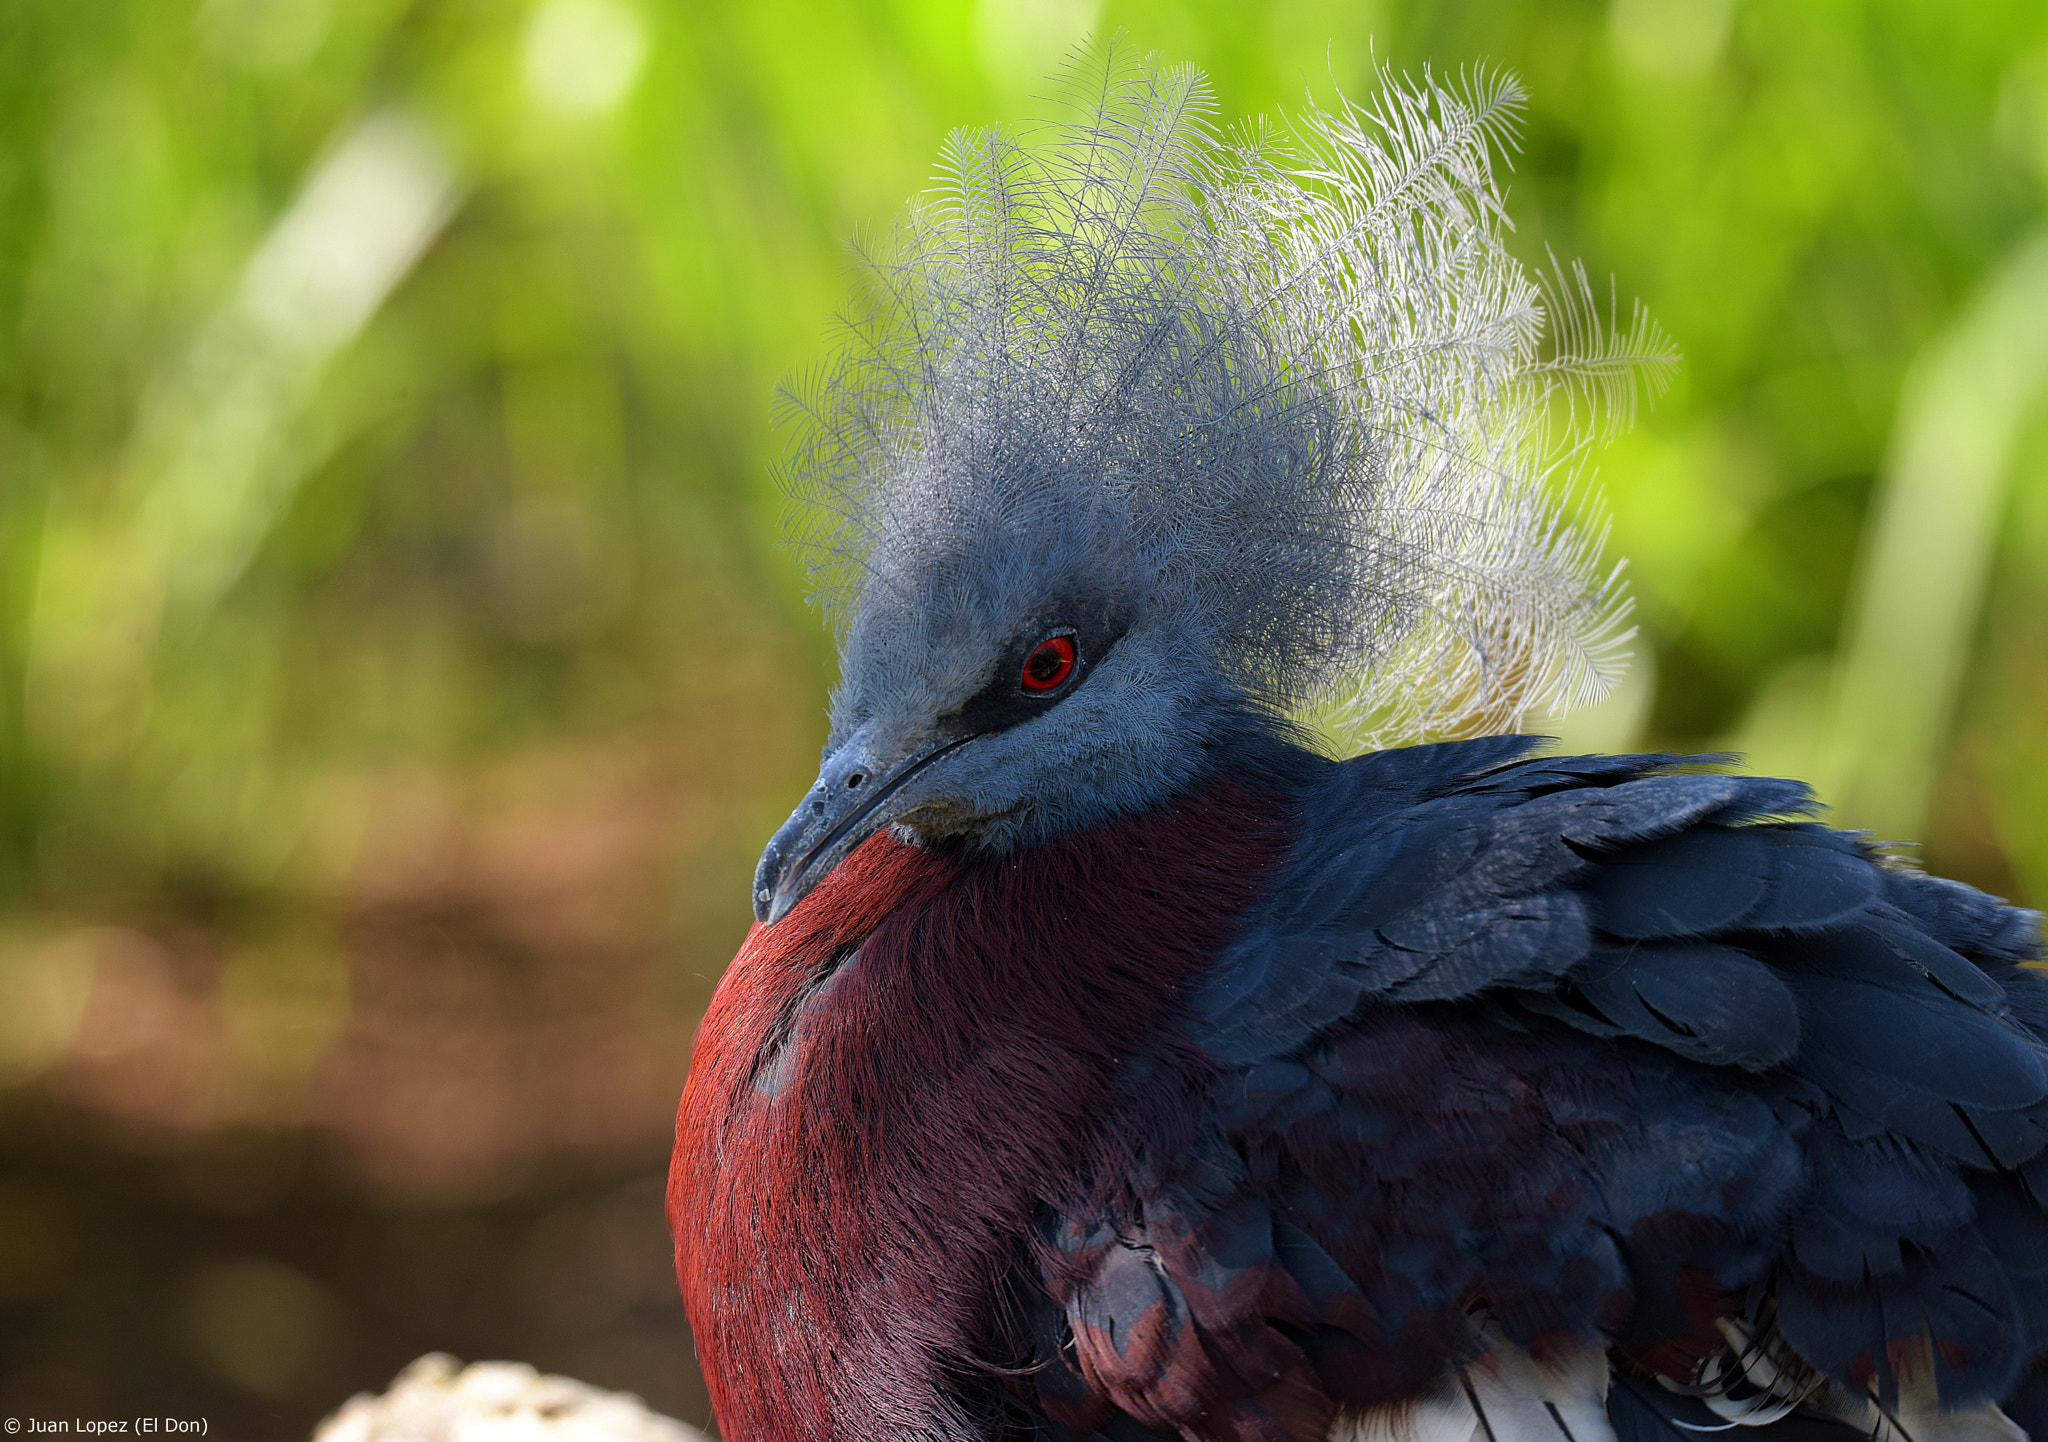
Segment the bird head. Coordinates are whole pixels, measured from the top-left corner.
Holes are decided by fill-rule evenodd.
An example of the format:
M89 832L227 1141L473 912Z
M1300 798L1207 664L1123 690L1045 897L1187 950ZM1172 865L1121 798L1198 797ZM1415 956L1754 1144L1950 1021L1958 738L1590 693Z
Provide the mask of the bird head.
M1315 707L1343 738L1374 743L1512 724L1533 705L1595 693L1611 675L1616 594L1592 579L1593 545L1559 519L1539 438L1557 377L1603 372L1540 358L1541 294L1503 249L1491 161L1519 98L1510 82L1482 80L1462 93L1383 79L1379 105L1308 111L1285 138L1263 131L1219 139L1202 76L1091 56L1074 67L1080 117L1034 148L997 131L956 134L942 157L941 180L871 264L875 300L820 372L788 395L798 422L789 475L813 530L814 569L840 630L841 676L819 779L764 851L753 892L757 917L774 923L860 843L886 826L908 841L1000 854L1161 800L1213 767L1225 741ZM1649 349L1641 324L1624 345Z

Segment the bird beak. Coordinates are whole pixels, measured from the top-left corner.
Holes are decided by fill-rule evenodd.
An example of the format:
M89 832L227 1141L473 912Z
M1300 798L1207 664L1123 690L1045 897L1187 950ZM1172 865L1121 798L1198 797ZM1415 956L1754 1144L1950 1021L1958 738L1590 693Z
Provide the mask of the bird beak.
M857 732L825 759L816 784L767 845L756 872L753 895L754 914L761 923L771 925L780 920L862 842L900 815L903 809L892 804L905 784L936 760L973 737L953 737L932 744L891 763L879 761L865 730Z

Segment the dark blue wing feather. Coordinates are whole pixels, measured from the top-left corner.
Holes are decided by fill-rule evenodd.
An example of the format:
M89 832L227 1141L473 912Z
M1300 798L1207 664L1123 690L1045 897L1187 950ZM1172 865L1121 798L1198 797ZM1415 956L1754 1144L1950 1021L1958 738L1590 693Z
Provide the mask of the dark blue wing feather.
M1773 889L1773 850L1747 831L1704 826L1620 851L1588 878L1585 890L1592 903L1593 920L1599 931L1619 940L1682 939L1727 934L1752 913L1762 910Z
M1654 1042L1695 1060L1760 1072L1783 1064L1795 1054L1800 1040L1799 1006L1795 994L1771 969L1735 947L1713 942L1663 942L1599 949L1575 969L1566 988L1529 997L1524 1005L1600 1034L1627 1035ZM1587 1026L1593 1011L1605 1027Z

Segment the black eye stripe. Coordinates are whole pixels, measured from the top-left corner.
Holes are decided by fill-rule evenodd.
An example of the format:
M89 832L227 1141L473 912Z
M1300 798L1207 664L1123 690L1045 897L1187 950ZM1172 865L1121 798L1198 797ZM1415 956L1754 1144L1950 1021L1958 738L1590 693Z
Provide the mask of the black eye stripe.
M964 734L984 734L1001 731L1034 719L1077 692L1123 633L1121 616L1091 617L1083 609L1075 624L1036 625L1011 641L985 688L942 721ZM1034 680L1033 665L1043 665L1041 654L1049 651L1055 664ZM1049 619L1058 622L1066 618L1056 610Z

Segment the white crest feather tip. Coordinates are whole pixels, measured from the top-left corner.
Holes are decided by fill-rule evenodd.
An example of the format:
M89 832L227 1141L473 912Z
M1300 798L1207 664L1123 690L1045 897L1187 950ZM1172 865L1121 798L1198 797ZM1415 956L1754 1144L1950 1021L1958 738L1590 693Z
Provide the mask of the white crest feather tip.
M1045 565L1195 616L1223 674L1249 704L1310 717L1341 744L1374 746L1499 730L1598 699L1620 674L1627 602L1617 573L1599 562L1601 534L1567 520L1582 446L1552 439L1589 407L1625 424L1640 389L1655 394L1675 357L1639 306L1625 327L1599 308L1580 266L1539 285L1509 252L1495 157L1513 143L1522 93L1510 76L1483 72L1449 84L1378 73L1376 95L1222 133L1200 73L1088 51L1064 77L1069 118L1023 140L999 130L956 132L945 144L935 185L866 261L870 298L819 371L787 394L798 422L787 468L822 596L841 629L889 627L891 607L931 593L933 573L971 593L978 549L1030 546Z

